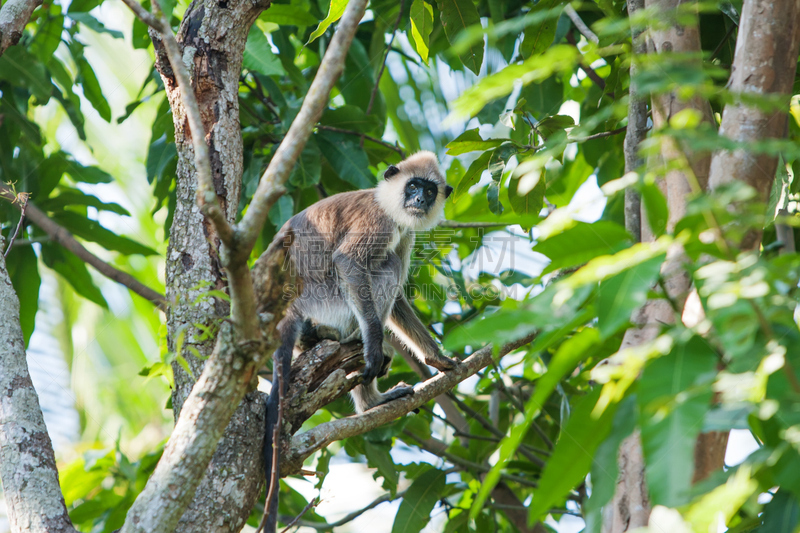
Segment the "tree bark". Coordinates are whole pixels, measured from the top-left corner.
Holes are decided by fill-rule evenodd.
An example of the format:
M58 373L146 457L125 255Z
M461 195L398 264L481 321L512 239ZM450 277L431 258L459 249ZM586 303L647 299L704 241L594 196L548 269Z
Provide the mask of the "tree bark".
M22 36L25 27L29 20L34 9L42 4L42 0L7 0L2 6L0 10L0 57L11 46L16 45Z
M720 134L744 145L772 138L784 138L787 133L787 113L794 83L800 40L800 0L747 0L744 4L740 22L731 77L728 85L731 92L737 95L761 97L772 97L777 101L771 110L737 103L726 105L720 127ZM715 153L711 165L710 187L714 189L724 184L738 181L748 184L755 189L760 200L767 201L773 183L778 160L777 156L740 149L732 152L722 151ZM756 249L760 243L760 233L747 234L742 245L744 249Z
M619 477L614 497L604 513L603 533L620 533L646 526L651 512L645 476L645 466L639 434L635 433L623 441L618 454ZM659 184L667 199L669 214L667 228L670 232L686 212L686 200L691 191L690 180L695 181L702 189L708 181L710 154L693 150L691 146L682 146L666 137L662 142L659 156L650 163L681 161L687 163L684 169L669 169ZM650 342L655 339L663 324L675 323L675 313L667 299L649 301L635 313L632 321L637 326L626 331L620 350ZM702 60L699 31L696 19L694 23L684 26L674 25L666 29L650 29L647 46L648 53L682 53L693 56L698 65ZM661 271L668 297L682 309L691 289L691 280L684 267L686 257L681 246L675 245L669 249ZM651 103L653 125L656 130L667 125L671 117L685 109L698 110L707 122L713 120L709 103L697 96L684 101L674 92L662 95L653 95ZM695 0L645 0L645 6L669 16L682 4L695 4ZM641 212L641 242L652 242L656 238ZM626 153L634 147L626 144ZM626 160L633 155L626 154Z
M74 532L60 487L54 452L44 421L37 394L33 386L28 369L19 315L19 301L6 269L4 256L0 252L0 392L0 478L7 506L10 525L13 532ZM3 240L0 236L0 250L4 249Z
M199 106L210 158L212 177L217 196L228 221L234 222L239 204L243 158L238 98L239 78L247 35L258 14L270 4L264 0L256 2L234 1L223 3L207 0L194 0L185 14L178 33L178 39ZM205 338L195 324L211 325L229 315L229 305L220 299L202 297L208 287L225 291L226 283L219 257L219 240L211 223L202 214L196 202L197 180L193 146L178 86L158 34L152 32L156 52L156 65L163 79L173 113L178 161L176 191L177 201L170 237L166 266L167 297L171 304L167 317L169 349L174 352L182 341L182 356L188 361L194 376L200 376L204 360L194 356L190 348L196 349L203 359L212 353L215 338ZM238 531L246 521L258 495L263 479L263 462L261 451L263 440L264 406L257 393L251 393L236 409L190 505L178 526L178 531ZM195 381L179 364L173 364L176 388L173 392L173 408L176 419Z
M789 102L792 94L800 45L800 0L745 0L741 16L731 77L728 86L731 92L740 95L774 97L781 105L768 110L739 103L725 105L719 134L745 145L772 138L786 137ZM744 182L754 188L760 200L766 202L773 184L778 162L776 155L754 153L741 149L733 151L721 151L714 154L710 169L709 187L713 189L737 181ZM695 452L695 466L694 481L705 479L714 471L723 467L729 432L711 432L700 436ZM740 244L743 250L757 250L761 241L761 231L749 231Z

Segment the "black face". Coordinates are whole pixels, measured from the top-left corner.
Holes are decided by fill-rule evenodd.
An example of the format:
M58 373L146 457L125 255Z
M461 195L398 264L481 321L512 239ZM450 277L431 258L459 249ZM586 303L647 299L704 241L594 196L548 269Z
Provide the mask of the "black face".
M421 178L415 177L408 180L404 191L405 195L404 208L413 214L420 216L427 214L431 208L435 204L438 193L438 188L436 184L428 180Z

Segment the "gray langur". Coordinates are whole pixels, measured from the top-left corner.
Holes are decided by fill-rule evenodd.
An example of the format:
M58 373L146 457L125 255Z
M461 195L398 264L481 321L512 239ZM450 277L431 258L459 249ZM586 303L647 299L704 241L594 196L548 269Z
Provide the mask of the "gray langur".
M443 218L444 202L453 190L446 183L434 153L422 151L385 170L383 181L375 188L337 194L319 201L291 218L280 230L269 248L285 247L301 286L300 292L290 305L278 326L281 343L274 357L287 377L295 344L313 328L319 332L329 331L341 342L362 338L365 362L362 383L351 392L358 413L413 392L413 388L402 383L383 393L379 391L375 379L387 369L390 356L384 350L384 328L419 360L440 370L451 370L457 363L441 354L438 346L414 311L402 290L407 278L416 230L430 230ZM273 390L267 402L267 427L265 454L267 470L272 462L272 432L276 423L279 395L273 382ZM267 525L276 524L277 505L275 501ZM282 392L288 389L285 377Z

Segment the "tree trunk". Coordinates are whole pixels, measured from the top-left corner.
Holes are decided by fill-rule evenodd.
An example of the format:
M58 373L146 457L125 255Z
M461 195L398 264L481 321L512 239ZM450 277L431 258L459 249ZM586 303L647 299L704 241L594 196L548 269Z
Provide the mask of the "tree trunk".
M60 487L54 452L45 424L37 395L30 377L25 352L25 343L20 325L19 301L8 274L2 252L6 248L0 236L0 360L2 364L0 375L0 471L0 478L8 510L9 523L13 532L74 532Z
M623 441L618 454L619 476L616 491L611 503L604 513L603 533L619 533L646 526L650 515L650 506L645 475L645 465L638 431ZM667 199L669 210L667 229L671 231L686 212L686 199L691 190L689 179L696 179L701 189L707 183L710 163L710 154L692 150L690 146L680 146L670 139L664 139L660 148L660 155L649 164L685 161L689 168L668 170L659 184ZM650 342L656 338L662 324L676 322L675 314L669 302L663 299L649 301L634 314L633 321L637 326L626 331L620 350ZM666 30L650 30L647 46L648 53L681 53L694 55L697 63L701 62L699 30L696 22L685 26L674 25ZM681 246L677 245L669 249L662 270L667 295L682 309L691 288L691 280L684 267L686 258ZM712 120L710 105L698 96L682 101L675 92L661 95L654 95L651 104L653 125L656 130L667 125L671 117L685 109L698 110L707 122ZM695 3L694 0L645 0L645 6L667 14L674 12L681 4ZM656 239L641 212L641 242L651 242ZM632 155L627 153L636 147L626 143L626 158L632 160Z
M205 219L197 206L195 194L197 184L193 148L178 87L158 35L151 32L156 46L156 65L164 82L173 113L178 161L176 192L177 202L170 237L166 268L167 297L171 304L167 317L169 349L174 352L182 337L182 355L188 362L195 377L190 376L177 364L173 365L176 387L173 393L173 407L176 418L205 362L187 350L192 346L203 358L212 352L215 338L202 338L202 333L194 324L210 325L229 315L228 303L215 298L197 300L209 287L220 290L227 288L219 258L219 241L210 222ZM270 4L264 0L254 3L238 1L223 3L201 0L194 0L185 14L178 35L203 120L215 188L221 205L229 221L235 221L240 196L243 154L239 117L238 93L243 53L249 30L259 13ZM264 477L261 450L263 443L264 406L259 393L249 393L235 412L189 508L181 519L178 531L239 531L246 521L258 495Z

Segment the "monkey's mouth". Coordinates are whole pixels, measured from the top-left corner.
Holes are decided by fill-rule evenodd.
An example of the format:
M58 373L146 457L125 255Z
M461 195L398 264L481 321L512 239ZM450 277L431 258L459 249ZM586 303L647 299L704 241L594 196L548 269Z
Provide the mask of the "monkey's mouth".
M418 217L422 217L426 215L427 213L424 209L417 207L409 206L405 208L410 214L415 216Z

